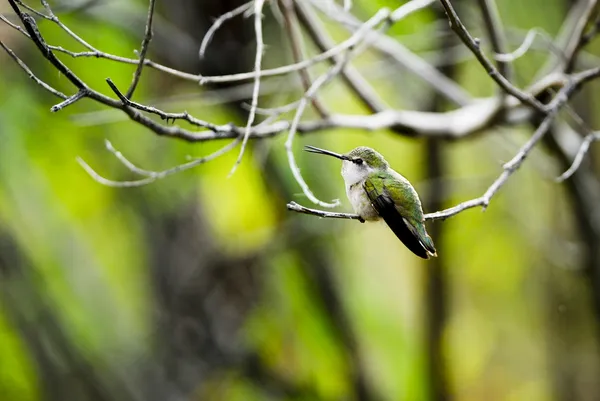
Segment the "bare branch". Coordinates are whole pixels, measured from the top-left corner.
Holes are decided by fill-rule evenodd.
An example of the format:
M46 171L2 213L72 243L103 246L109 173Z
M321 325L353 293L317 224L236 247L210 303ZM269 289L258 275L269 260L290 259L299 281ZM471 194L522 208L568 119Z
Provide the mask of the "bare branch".
M490 77L503 89L509 94L520 100L523 103L528 105L541 112L545 111L544 105L538 101L531 95L522 91L513 85L502 75L498 71L483 52L480 47L480 43L478 39L473 38L461 21L449 0L440 0L446 12L451 27L456 33L467 47L471 50L477 59L487 72Z
M329 59L341 54L355 46L358 42L363 40L367 32L373 29L384 22L388 21L390 13L389 9L380 9L375 15L361 26L361 28L348 38L330 49L311 58L298 63L290 64L280 67L269 69L265 69L258 72L251 72L227 75L219 76L200 76L199 81L201 85L208 83L217 83L243 81L249 79L253 79L257 76L262 77L266 77L292 73Z
M87 96L87 91L85 90L80 90L72 96L66 99L62 102L51 107L51 112L57 112L70 105Z
M529 30L522 43L517 49L510 53L494 53L494 59L505 63L509 63L513 62L524 55L531 47L533 45L536 35L541 33L539 29L535 28Z
M288 210L293 211L300 213L319 216L326 218L331 218L344 219L357 220L361 221L362 219L359 215L355 214L323 211L315 209L308 208L301 205L295 202L290 202L286 205Z
M594 7L597 0L578 0L572 4L555 40L551 44L557 51L551 53L543 67L536 73L536 78L542 77L554 71L571 72L568 67L573 66L573 58L577 56L585 27L588 22Z
M283 7L283 23L286 29L287 35L290 41L293 59L296 64L305 58L303 53L302 36L299 30L297 16L295 12L292 0L281 0ZM312 81L308 69L301 69L299 72L300 78L305 92L310 88ZM316 112L324 119L329 114L325 107L319 100L316 95L312 100L312 105Z
M385 104L379 97L377 93L356 69L349 65L341 71L341 76L349 87L356 95L360 101L370 109L376 111L381 111L387 108ZM313 41L321 51L325 53L336 47L335 43L321 24L309 5L302 2L295 2L296 10L301 21ZM330 59L330 63L334 64L340 62L342 56L337 54ZM358 33L358 30L353 33Z
M568 73L572 71L574 67L578 53L582 46L582 43L585 37L585 29L589 21L593 14L594 9L597 7L597 0L580 0L583 10L583 15L575 22L570 39L567 43L564 52L564 71Z
M141 48L139 55L139 61L134 74L132 82L126 94L127 99L131 99L139 82L144 65L144 61L149 47L150 42L153 36L153 31L152 27L155 4L155 0L149 0L149 5L146 25L144 37L142 41Z
M107 149L112 153L132 172L145 176L146 178L130 181L116 181L105 178L99 174L92 168L80 157L76 159L85 171L96 181L101 184L112 187L138 187L146 185L169 176L198 166L213 160L219 157L233 149L239 144L242 138L237 138L222 148L207 156L195 159L189 162L174 167L170 169L156 172L141 169L136 166L127 159L107 141Z
M516 155L508 162L504 164L502 174L495 180L481 197L469 200L461 203L451 208L439 212L429 213L425 215L426 220L443 220L453 216L465 210L477 207L481 207L485 210L493 197L508 180L520 167L536 144L541 140L548 131L560 109L567 103L570 97L582 84L600 76L600 67L589 70L577 74L573 76L568 85L561 89L549 106L545 118L528 141L524 144ZM318 211L313 209L307 209L295 204L288 204L288 209L308 214L312 214L324 217L330 217L327 212ZM342 217L331 216L335 218L353 218L357 219L359 216L349 217L353 215L342 215Z
M569 178L578 170L582 163L591 145L591 143L600 140L600 132L594 132L586 135L579 148L571 166L562 174L555 180L558 182L563 182Z
M430 84L432 88L440 93L453 102L459 105L466 105L472 101L471 96L458 84L445 76L427 62L409 50L396 40L374 30L367 36L367 40L372 44L373 48L379 51L401 66ZM329 12L321 1L315 0L311 3L335 21L339 21L348 29L354 32L364 23L351 14L344 11L342 7L338 7L335 3L332 3L333 12ZM436 0L412 0L394 11L395 23L401 17L424 8L431 4ZM331 43L323 42L328 36L325 30L321 29L318 35L311 34L316 44L322 49L332 47ZM359 74L354 74L352 81L361 83L360 88L370 88L366 82L359 81ZM300 10L311 11L304 3L296 3ZM385 107L375 108L368 106L371 110L380 111ZM361 98L370 98L362 94ZM345 78L350 85L350 78ZM313 16L312 21L316 21Z
M242 143L238 157L231 170L229 176L233 175L240 163L245 152L246 146L251 133L251 128L255 119L261 80L260 75L262 59L264 51L263 33L262 26L262 8L264 4L264 0L254 0L254 26L256 41L256 50L254 68L254 85L252 94L251 105L247 122Z
M74 39L87 49L91 51L95 51L95 48L76 34L60 21L58 17L53 13L47 1L45 0L41 0L41 2L47 12L47 16L42 13L37 12L31 8L26 6L25 4L19 1L21 5L36 13L37 15L50 20L55 23L68 34Z
M308 102L320 88L338 74L344 67L349 59L349 54L346 54L345 58L340 60L325 74L316 79L299 103L293 120L289 132L285 145L287 155L290 168L295 179L302 189L304 193L310 201L320 206L330 208L337 207L340 203L338 199L330 203L324 202L316 198L304 180L295 159L293 152L293 142L300 119Z
M484 24L494 52L496 54L503 54L506 50L506 40L504 32L497 7L494 0L478 0L483 16L485 24ZM510 82L512 73L510 64L502 60L495 58L498 63L498 72Z
M252 0L224 14L217 18L208 30L205 35L201 43L199 51L199 56L201 59L204 58L207 46L208 46L214 35L223 24L227 21L238 16L251 9L254 0Z
M27 75L39 85L54 95L63 99L68 99L68 96L50 86L36 76L22 60L9 48L0 40L0 45L6 52L19 66L22 69L27 73Z

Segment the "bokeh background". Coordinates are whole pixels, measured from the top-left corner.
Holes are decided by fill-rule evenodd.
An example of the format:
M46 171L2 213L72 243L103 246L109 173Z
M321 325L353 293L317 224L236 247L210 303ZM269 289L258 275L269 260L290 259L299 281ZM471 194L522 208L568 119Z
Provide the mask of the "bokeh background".
M571 162L558 156L552 134L542 143L484 211L473 209L429 226L438 249L438 259L424 262L407 251L384 224L361 224L287 212L289 200L310 206L291 175L283 147L285 135L252 143L236 173L228 178L237 150L199 167L140 188L110 188L93 181L75 161L79 155L106 178L125 180L136 178L103 147L105 138L142 168L161 170L215 150L226 142L192 144L158 137L127 119L125 115L85 99L55 114L48 110L58 101L29 79L4 52L0 64L0 401L70 400L77 401L142 400L439 400L568 401L600 399L600 314L598 273L600 236L591 222L600 204L600 185L592 151L584 170L563 185L553 181ZM532 132L531 125L497 127L462 141L431 141L391 133L332 130L297 137L294 149L305 178L320 199L342 198L342 211L351 211L344 193L339 161L301 152L305 143L343 152L361 144L376 148L416 186L429 212L481 195ZM198 45L213 19L243 3L236 0L159 0L150 57L184 71L214 75L252 70L254 51L252 19L236 18L217 33L203 61L198 58ZM452 77L474 96L489 96L496 90L490 79L450 31L437 4L392 27L391 35ZM216 123L245 123L249 85L198 86L145 68L135 99L171 111L184 111ZM141 42L146 16L146 1L51 2L57 15L73 30L101 50L131 58ZM392 107L442 111L450 107L429 86L376 54L368 52L354 63ZM539 27L551 37L556 35L573 2L569 0L497 0L512 50L519 46L529 28ZM128 85L135 67L104 60L60 57L91 86L111 96L105 80L108 76L122 89ZM0 38L43 79L69 95L74 89L41 56L30 41L3 23ZM265 7L266 66L290 63L289 43L270 9ZM297 74L265 80L259 105L270 108L297 99L301 88ZM517 85L528 84L549 55L548 42L540 36L530 51L515 63ZM331 109L346 113L368 113L338 79L319 92L321 100ZM591 127L597 124L598 96L592 84L571 103ZM476 0L455 1L462 18L477 37L486 37ZM353 13L365 21L383 6L395 8L403 2L388 0L354 0ZM38 22L47 42L76 50L83 50L51 22ZM598 46L592 42L581 59L596 66ZM337 40L348 35L332 21L327 26ZM0 2L0 12L15 21L7 2Z

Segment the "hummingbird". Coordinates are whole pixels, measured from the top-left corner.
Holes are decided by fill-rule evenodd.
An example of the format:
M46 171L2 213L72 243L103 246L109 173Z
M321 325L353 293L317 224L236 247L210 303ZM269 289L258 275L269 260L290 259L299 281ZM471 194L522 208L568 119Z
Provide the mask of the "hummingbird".
M391 168L389 164L381 154L371 148L362 146L356 148L345 154L341 154L311 146L305 146L305 150L309 152L331 156L342 160L341 174L345 182L347 196L355 211L361 217L361 222L383 220L406 247L416 255L427 260L432 256L437 256L436 250L432 240L426 231L424 215L419 197L416 191L406 178Z

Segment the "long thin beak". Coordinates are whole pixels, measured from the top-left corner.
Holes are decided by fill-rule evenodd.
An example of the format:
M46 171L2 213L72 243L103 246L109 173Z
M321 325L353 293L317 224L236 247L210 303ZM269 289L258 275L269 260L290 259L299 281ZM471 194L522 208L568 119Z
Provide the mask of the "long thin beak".
M307 145L303 149L308 152L326 155L332 156L339 159L344 160L350 160L347 156L330 151L318 148L313 146Z

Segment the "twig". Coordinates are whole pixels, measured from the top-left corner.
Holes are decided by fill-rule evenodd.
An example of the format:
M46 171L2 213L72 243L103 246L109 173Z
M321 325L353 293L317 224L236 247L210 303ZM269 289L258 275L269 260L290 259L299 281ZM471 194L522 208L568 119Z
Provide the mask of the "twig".
M296 181L301 187L303 192L311 202L323 207L330 208L336 207L340 205L340 201L337 199L330 203L321 201L313 194L308 185L303 178L294 156L293 151L293 143L299 122L307 103L321 87L338 74L344 68L350 55L346 55L345 59L340 59L327 73L322 75L316 79L299 103L289 131L288 137L285 143L285 147L288 159L290 169Z
M519 168L537 142L543 137L550 127L559 107L555 107L553 112L549 113L531 138L509 162L504 165L504 171L492 184L482 196L477 198L466 201L445 210L432 213L425 214L425 220L444 220L468 209L477 207L481 207L485 210L488 206L492 198L507 181L510 176ZM330 217L324 212L303 208L302 213L318 215L322 217ZM288 209L295 211L299 211L296 206L291 207L288 203Z
M544 119L529 140L522 146L517 154L508 162L503 167L504 171L490 186L484 194L480 197L463 202L451 208L439 212L429 213L425 215L425 220L443 220L453 216L465 210L477 207L481 207L485 210L493 197L508 180L520 167L536 144L541 140L548 131L560 109L564 106L575 91L580 88L582 84L600 76L600 67L589 70L574 75L571 79L570 83L563 87L550 104ZM302 213L313 214L323 217L329 217L326 212L301 207ZM295 211L299 211L297 206L288 204L288 209ZM354 218L351 215L337 218Z
M460 109L444 113L431 113L415 111L389 110L370 115L354 115L334 114L323 120L300 122L296 130L301 133L315 132L331 128L338 128L368 130L372 131L394 127L399 134L407 136L419 136L456 139L468 136L480 132L492 124L498 109L498 102L493 99L486 99ZM172 137L191 142L201 142L214 140L235 139L244 133L243 129L231 124L217 125L194 118L187 113L168 113L150 106L145 106L129 100L107 79L113 91L120 98L119 103L90 89L88 97L112 108L121 109L123 104L146 112L155 114L168 121L180 119L185 120L194 125L207 128L207 132L194 132L175 126L165 127L141 115L125 111L129 118L140 123L159 135ZM268 138L279 134L289 129L292 123L288 121L279 121L268 126L252 127L251 138ZM37 78L21 60L9 49L3 46L24 71L46 90L60 98L67 100L68 96L57 91ZM524 121L527 116L520 116L515 122Z
M471 96L459 84L440 73L437 69L420 57L410 51L396 40L379 32L373 31L367 37L373 48L377 50L402 67L408 70L429 84L437 91L457 105L466 105L472 101ZM346 12L334 2L331 3L334 12L328 12L322 1L312 0L312 4L335 21L340 21L345 28L353 32L364 23L351 14ZM394 11L394 21L398 22L400 17L407 16L432 4L436 0L412 0ZM328 36L324 29L320 29L316 34L311 34L316 44L321 48L330 48L331 44L323 42ZM351 79L356 82L361 84L360 88L371 88L366 82L362 82L360 74L354 73ZM312 17L309 21L314 28L319 20L311 13ZM309 7L303 2L298 2L297 7L310 11ZM381 111L381 108L375 108L368 106L371 110ZM350 75L351 70L346 68L345 72ZM350 78L344 77L350 86ZM360 100L369 98L363 95Z
M592 7L596 0L579 0L573 2L563 23L557 36L551 44L557 51L551 53L545 63L536 74L536 80L552 72L558 71L569 73L569 64L574 65L573 62L574 57L579 54L579 47L578 43L581 41L584 29L591 15Z
M315 209L308 208L301 205L295 202L290 202L286 205L288 210L293 211L300 213L318 216L328 218L346 219L355 220L363 220L360 216L356 214L344 213L323 211Z
M254 0L254 26L256 42L256 50L254 68L254 85L252 94L251 105L242 143L238 157L231 170L229 176L233 175L240 163L245 152L246 146L251 132L251 128L254 122L256 114L256 110L260 89L260 84L261 80L259 74L261 70L261 66L264 49L262 22L262 8L265 0Z
M494 52L496 54L503 54L506 50L506 40L504 32L497 7L494 0L478 0L482 13L485 24L484 24ZM495 58L498 63L498 72L510 82L512 73L510 64L500 59Z
M207 46L208 46L214 35L223 24L227 21L251 9L254 0L252 0L230 11L225 13L216 19L204 36L199 51L199 56L201 59L204 58Z
M149 0L149 5L146 25L145 30L144 37L141 44L141 49L139 53L139 61L134 74L132 82L126 94L127 99L131 99L139 82L142 72L144 65L144 63L151 39L152 41L153 34L153 27L152 29L154 11L155 5L155 0Z
M297 16L295 12L292 0L281 0L283 10L282 15L284 20L283 23L286 29L287 35L290 41L293 59L294 62L297 63L304 59L302 41L302 36L299 30ZM316 95L311 102L313 107L320 117L324 118L329 114L324 105L320 101ZM312 81L308 69L300 69L299 74L303 87L304 91L306 91L310 88Z
M440 0L446 12L451 27L463 42L473 53L479 62L484 68L495 82L509 94L520 100L523 103L528 105L541 112L545 112L545 106L528 93L524 92L511 84L494 66L481 50L479 41L472 37L460 20L449 0Z
M381 111L388 108L379 97L377 93L372 87L356 69L350 65L343 69L341 72L342 77L348 86L365 106L374 111ZM321 26L318 19L309 5L303 2L294 2L297 15L313 41L323 54L330 51L337 46L328 34L325 28ZM341 61L341 54L337 54L329 60L331 64L335 64ZM358 33L358 28L354 33Z
M27 73L27 75L39 85L54 95L63 99L68 99L68 96L50 86L36 76L22 60L9 48L0 40L0 45L6 52L19 66L22 69Z
M72 96L66 99L62 102L51 107L50 111L52 112L56 112L61 110L66 107L76 102L82 98L87 96L88 92L88 91L84 89L79 91Z
M150 106L148 106L132 101L121 92L110 78L106 78L106 82L121 101L125 105L135 108L139 110L158 115L162 119L167 121L172 120L184 120L195 126L206 128L216 133L224 132L230 132L232 129L226 127L220 126L195 118L186 112L172 113L165 112L157 108Z
M219 76L204 76L197 74L192 74L177 70L163 65L146 58L143 61L144 66L150 67L162 72L184 80L196 82L202 85L209 83L218 83L244 81L254 79L256 74L252 72L243 73ZM311 66L326 60L354 46L355 44L355 38L351 37L340 43L329 52L320 54L310 59L304 60L298 63L286 65L281 67L261 70L258 75L261 77L268 77L289 74ZM78 52L74 52L63 48L59 46L45 45L48 49L66 54L75 58L83 57L90 58L101 58L123 63L139 65L140 59L134 59L110 54L96 49L80 37L59 21L59 25L72 37L86 47L90 51ZM7 20L2 19L12 27L24 34L28 34ZM52 20L53 19L45 15L45 18ZM378 21L375 26L384 21ZM13 3L17 0L8 0Z
M573 161L570 167L562 174L558 177L556 179L557 182L563 182L569 178L578 170L582 163L591 145L591 143L600 140L600 132L594 132L585 136Z
M47 1L45 0L40 0L48 15L46 16L42 13L37 12L31 8L26 6L25 4L19 1L19 5L20 4L26 7L30 10L36 13L36 14L52 21L55 23L69 35L83 46L89 50L94 51L95 49L94 47L77 35L61 22L57 16L53 13Z
M371 115L333 115L325 120L303 122L298 124L298 131L303 133L314 132L329 128L341 128L374 130L392 128L401 135L434 137L455 139L460 138L479 132L493 124L499 105L495 99L486 99L460 109L445 113L426 113L415 111L397 111L389 110ZM194 118L185 113L166 113L152 107L140 105L127 99L114 100L88 88L89 92L88 97L112 108L124 110L129 118L145 126L158 135L176 138L191 142L198 142L236 138L243 133L242 129L230 124L217 126ZM195 125L208 128L211 132L194 132L175 126L163 126L129 108L123 109L123 104L148 112L156 114L167 120L174 119L183 119ZM250 138L268 138L289 129L291 122L281 121L268 126L253 127ZM55 58L43 39L34 41L43 55L54 64ZM563 79L558 76L551 80L546 80L534 90L539 92ZM67 96L55 90L35 77L34 79L43 87L64 100ZM80 80L70 71L66 75L76 87L80 84ZM13 57L29 76L33 73L17 58ZM518 115L517 119L511 118L516 122L525 120L528 116ZM66 67L59 63L59 71Z
M600 30L600 17L597 17L591 29L584 35L582 37L579 44L579 47L582 48L588 45L597 35Z
M436 0L412 0L395 9L392 13L390 17L390 22L395 23L401 20L415 12L423 9L431 5ZM343 10L347 12L349 10Z
M14 0L8 0L11 6L24 25L25 29L34 43L42 53L54 66L61 73L74 85L80 90L87 89L87 87L84 82L80 79L59 60L56 57L52 51L48 47L40 33L34 18L27 14L21 12Z
M537 34L541 34L540 29L534 28L529 30L520 46L511 53L494 53L494 59L505 63L509 63L513 62L524 55L530 48L533 44Z
M570 35L570 39L567 43L564 52L564 72L569 73L574 69L578 53L582 46L582 42L585 37L585 29L589 21L593 14L594 9L597 7L597 0L580 0L583 5L583 15L576 22L573 28L572 34Z
M137 187L144 186L166 177L195 167L213 160L219 157L233 149L239 144L242 138L236 138L235 140L210 155L200 158L195 159L189 162L174 167L170 169L156 172L140 169L128 160L108 142L107 149L113 153L130 171L147 177L143 179L128 181L117 181L106 179L99 174L84 161L81 157L77 157L77 161L88 174L96 181L101 184L112 187Z
M290 64L280 67L269 69L264 69L258 72L251 72L218 76L202 76L198 78L201 85L208 83L218 83L242 81L249 79L255 79L257 75L262 78L272 76L286 74L299 71L323 61L328 60L352 48L365 37L365 32L373 29L382 23L388 20L390 14L388 9L382 9L360 27L361 28L348 38L330 49L319 54L310 59L305 60L298 63Z

